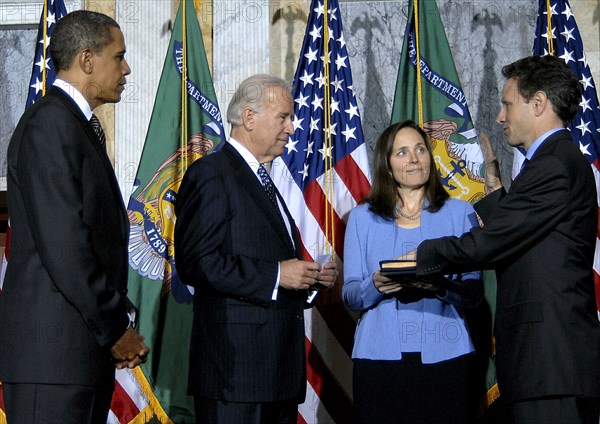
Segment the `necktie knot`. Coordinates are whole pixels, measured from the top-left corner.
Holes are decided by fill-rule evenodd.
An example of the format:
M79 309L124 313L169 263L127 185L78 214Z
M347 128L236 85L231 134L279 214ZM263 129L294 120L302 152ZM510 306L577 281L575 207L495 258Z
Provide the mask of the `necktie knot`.
M107 148L106 147L106 137L103 129L98 118L95 114L92 114L90 121L89 121L98 139L98 141L103 149Z

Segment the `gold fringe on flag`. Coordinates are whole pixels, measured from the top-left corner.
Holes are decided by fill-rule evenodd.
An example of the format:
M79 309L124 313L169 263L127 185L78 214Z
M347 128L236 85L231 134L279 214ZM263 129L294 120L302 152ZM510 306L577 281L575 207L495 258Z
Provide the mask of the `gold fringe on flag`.
M128 424L145 424L155 416L161 424L173 424L172 420L167 415L160 404L158 400L155 396L144 374L139 366L133 369L132 373L140 387L144 396L146 397L149 403L135 418L131 420Z
M6 416L3 410L1 408L0 411L0 424L7 424L6 417ZM2 383L0 380L0 390L1 388L2 390ZM1 393L1 389L0 391L0 395Z

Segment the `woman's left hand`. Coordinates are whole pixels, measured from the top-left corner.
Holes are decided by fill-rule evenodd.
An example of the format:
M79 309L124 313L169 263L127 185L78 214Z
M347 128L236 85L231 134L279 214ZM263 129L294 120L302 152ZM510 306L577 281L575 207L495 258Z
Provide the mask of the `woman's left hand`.
M384 276L378 271L373 275L373 282L377 290L381 293L385 294L389 294L394 293L402 289L402 285L398 282L394 281L389 278Z

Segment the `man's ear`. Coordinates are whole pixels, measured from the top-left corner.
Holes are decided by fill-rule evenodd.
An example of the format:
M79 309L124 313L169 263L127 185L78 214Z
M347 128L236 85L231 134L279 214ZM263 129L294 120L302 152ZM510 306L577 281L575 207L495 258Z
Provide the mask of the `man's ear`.
M78 64L81 70L87 74L91 74L93 70L93 53L88 49L84 49L77 55Z
M255 118L256 112L250 108L248 107L247 107L242 110L241 116L242 124L247 131L251 131L254 129L255 123Z
M540 116L548 107L552 107L545 92L543 91L537 91L532 97L530 101L533 105L533 110L536 116Z

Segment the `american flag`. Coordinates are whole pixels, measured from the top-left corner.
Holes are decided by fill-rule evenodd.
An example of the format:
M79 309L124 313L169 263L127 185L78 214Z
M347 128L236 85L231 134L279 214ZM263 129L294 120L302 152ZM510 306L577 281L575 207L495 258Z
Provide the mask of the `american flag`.
M289 139L283 155L272 164L272 177L296 221L301 235L303 259L321 262L330 255L343 262L343 241L348 214L366 195L370 188L370 176L366 146L363 135L357 101L353 91L350 64L342 29L342 20L337 0L312 0L305 36L294 81L294 133ZM306 311L306 341L308 361L308 390L306 402L300 406L298 423L352 422L351 377L352 373L351 352L355 322L344 307L339 294L340 287L318 294L315 308Z
M109 413L107 419L107 424L118 424L156 422L159 423L173 423L166 415L159 402L153 393L152 389L140 367L136 367L134 370L127 369L117 370L115 377L115 387Z
M581 84L583 93L577 114L568 127L576 144L584 155L590 162L596 181L597 192L600 193L600 109L596 89L583 47L581 36L568 1L564 0L539 0L539 8L533 50L534 55L545 55L552 54L564 60L574 72ZM597 304L600 312L600 240L597 241L594 265ZM551 32L548 31L548 4L550 4ZM515 167L520 167L515 160Z
M51 58L49 47L51 36L57 21L68 13L63 0L49 0L44 3L44 8L42 12L38 29L38 34L33 66L26 105L26 109L45 94L45 89L53 84L55 77L54 65Z

